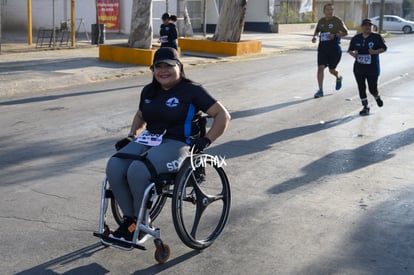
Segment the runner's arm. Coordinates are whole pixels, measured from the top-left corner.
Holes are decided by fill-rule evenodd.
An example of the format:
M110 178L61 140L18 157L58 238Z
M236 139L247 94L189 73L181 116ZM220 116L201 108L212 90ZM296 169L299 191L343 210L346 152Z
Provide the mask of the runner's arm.
M142 112L139 110L138 110L135 115L132 122L130 134L133 134L136 138L144 129L145 131L146 123L144 119L143 120Z

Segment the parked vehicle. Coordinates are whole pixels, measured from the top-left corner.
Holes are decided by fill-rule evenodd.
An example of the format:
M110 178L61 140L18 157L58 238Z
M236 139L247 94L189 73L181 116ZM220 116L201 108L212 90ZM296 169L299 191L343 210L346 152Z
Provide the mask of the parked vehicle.
M383 30L386 31L401 31L405 33L411 33L414 29L414 22L402 18L398 16L392 15L384 15L383 18ZM374 30L377 31L379 27L379 20L380 18L381 17L377 16L372 18L371 19L374 25Z

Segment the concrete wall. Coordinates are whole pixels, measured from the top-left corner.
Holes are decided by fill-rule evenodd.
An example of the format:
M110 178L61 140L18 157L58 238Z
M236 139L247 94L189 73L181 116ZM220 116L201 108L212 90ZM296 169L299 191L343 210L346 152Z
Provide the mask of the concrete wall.
M60 22L70 18L70 0L32 0L32 21L33 29L36 30L42 27L47 28L57 27L60 26ZM27 0L8 0L5 4L4 10L2 14L2 26L4 30L19 31L23 31L27 30ZM90 32L90 25L96 22L95 1L93 0L84 0L82 1L76 1L75 10L75 15L76 19L84 19L85 25ZM80 21L76 22L78 26ZM53 2L55 3L53 9Z

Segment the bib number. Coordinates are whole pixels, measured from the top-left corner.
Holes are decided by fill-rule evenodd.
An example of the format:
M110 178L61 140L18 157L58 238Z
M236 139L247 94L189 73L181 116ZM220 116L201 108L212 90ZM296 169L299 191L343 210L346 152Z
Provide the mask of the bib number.
M162 142L163 136L165 135L166 131L166 130L161 134L153 134L146 130L144 130L138 137L135 141L135 142L149 146L157 146L161 144Z
M358 55L357 58L357 62L361 64L371 64L371 55Z
M332 39L330 39L330 35L331 33L329 32L322 32L320 35L320 41L328 41Z

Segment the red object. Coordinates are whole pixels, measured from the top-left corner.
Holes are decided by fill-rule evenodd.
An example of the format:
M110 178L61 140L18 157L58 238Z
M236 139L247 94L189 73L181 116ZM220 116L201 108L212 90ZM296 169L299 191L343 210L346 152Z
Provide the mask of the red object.
M120 26L119 7L119 0L97 0L97 8L98 20L98 24L104 24L106 30L119 30Z

